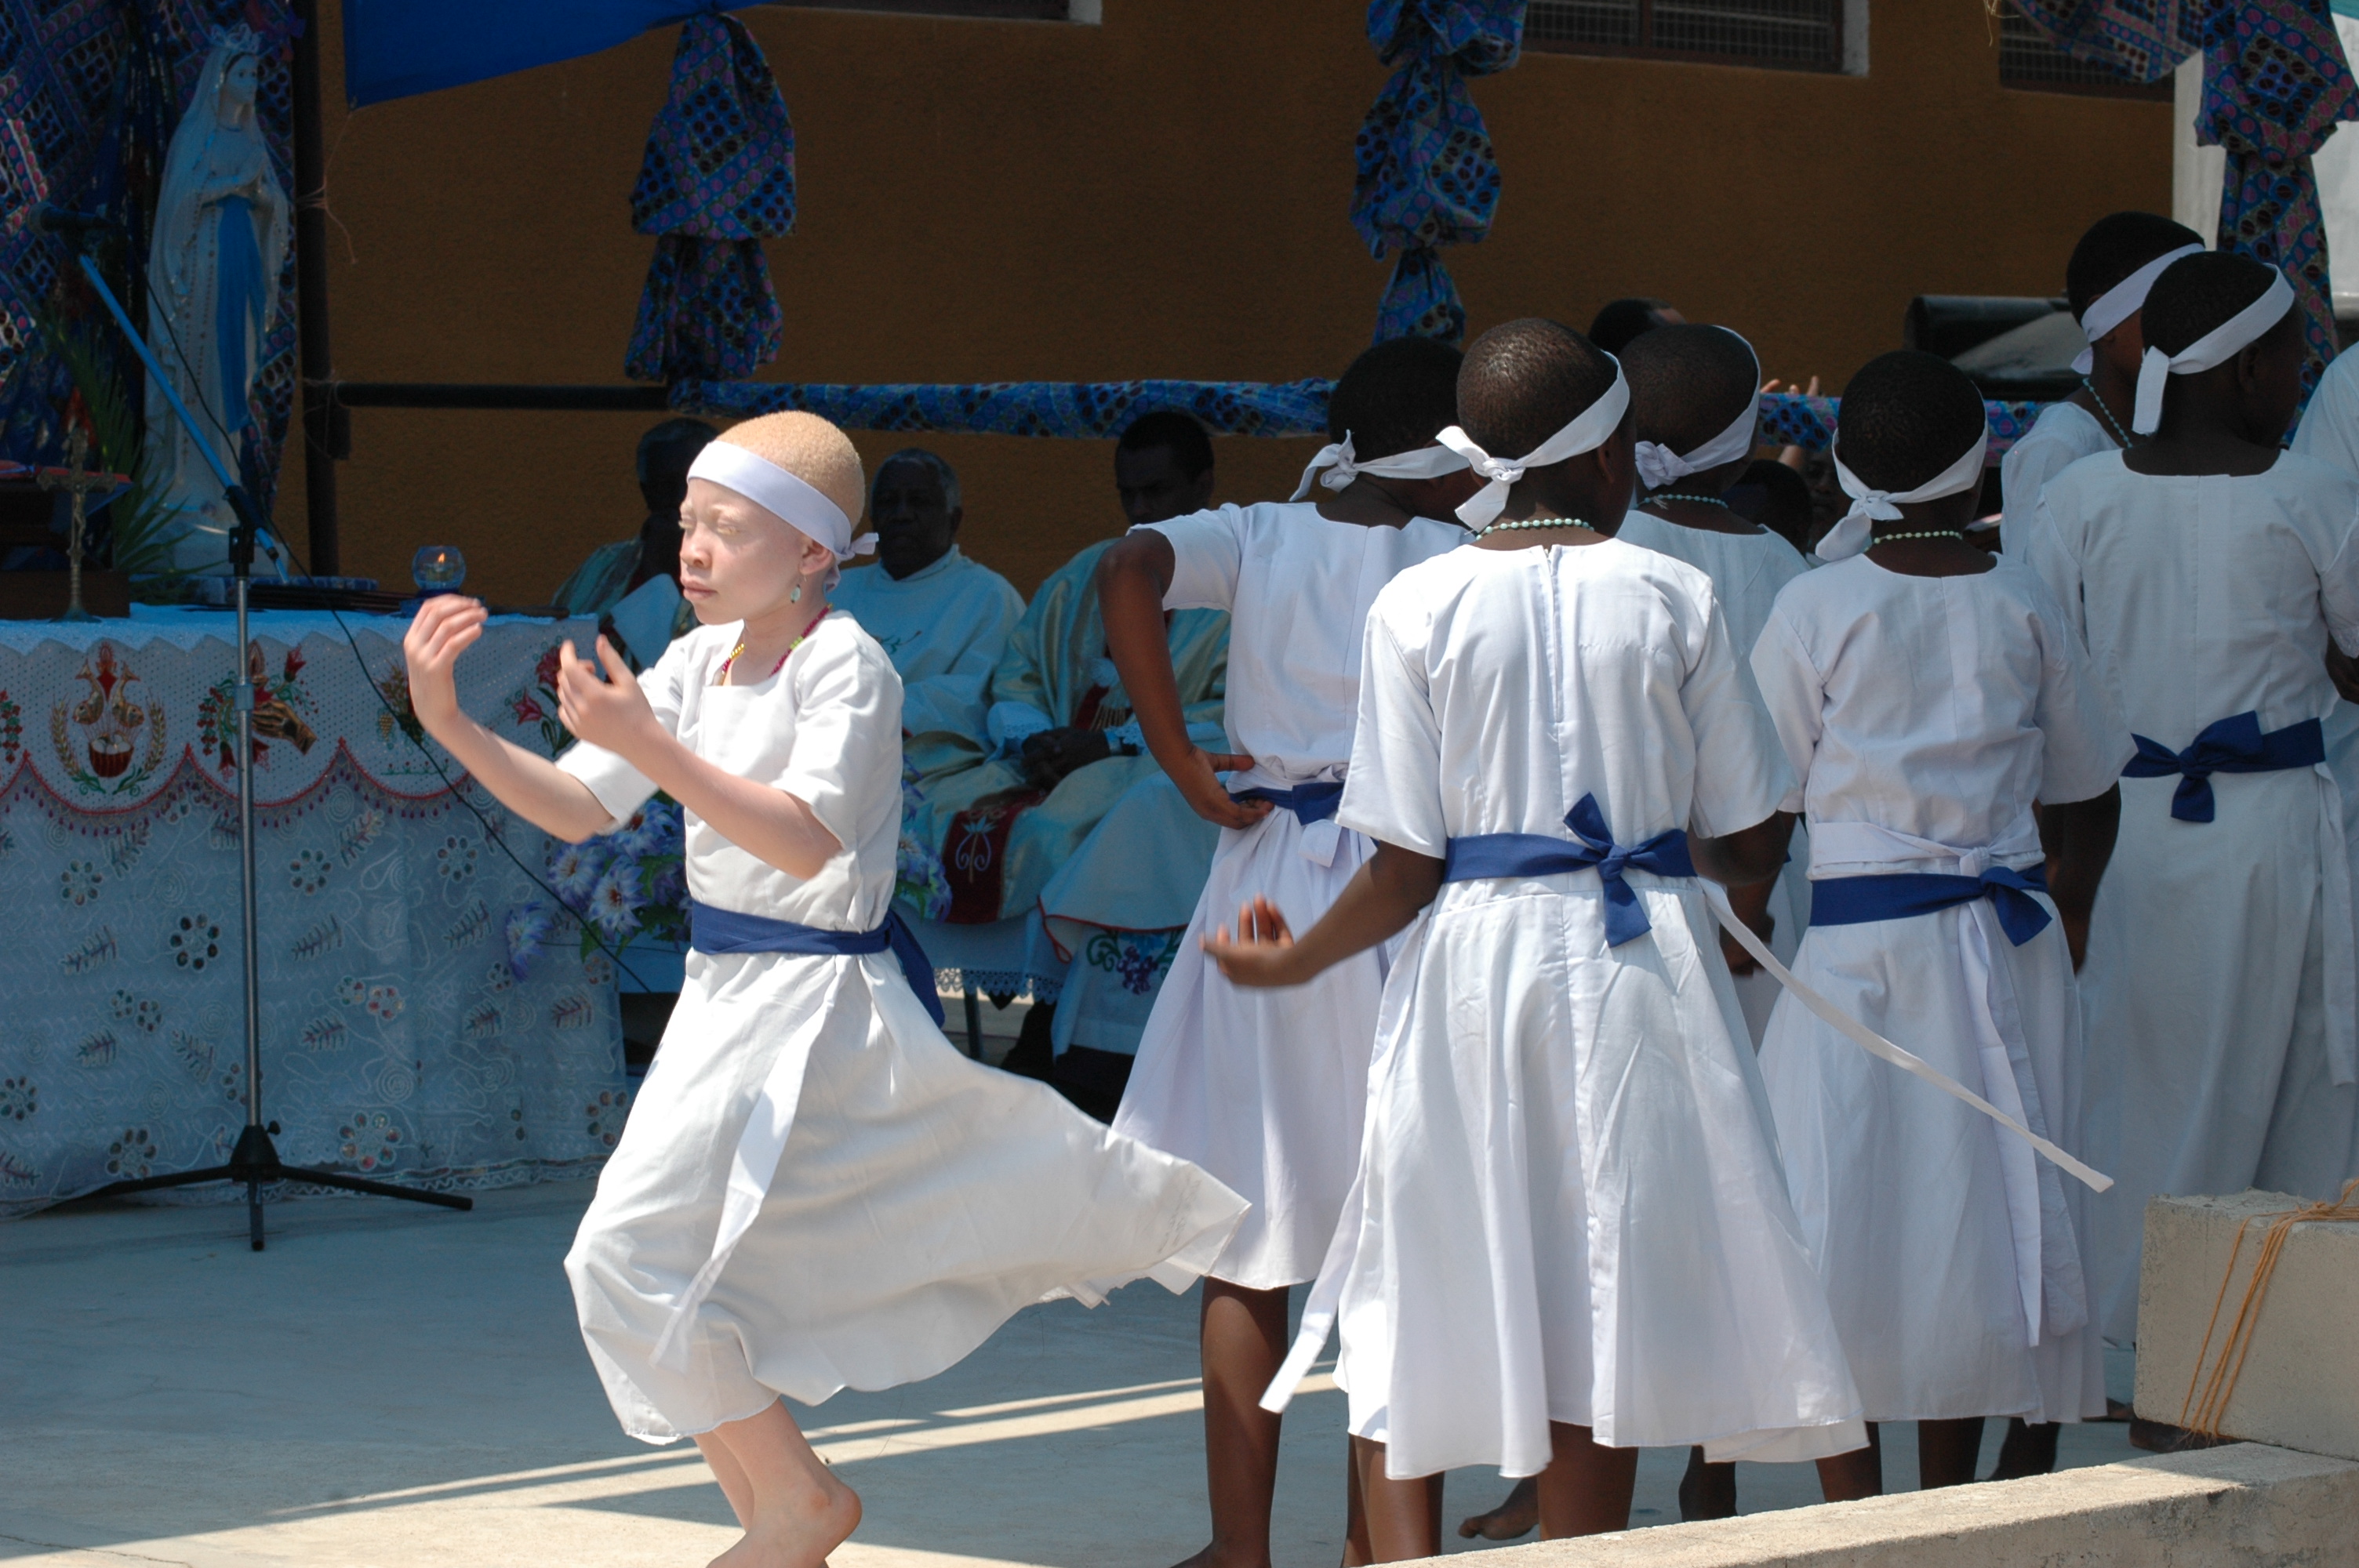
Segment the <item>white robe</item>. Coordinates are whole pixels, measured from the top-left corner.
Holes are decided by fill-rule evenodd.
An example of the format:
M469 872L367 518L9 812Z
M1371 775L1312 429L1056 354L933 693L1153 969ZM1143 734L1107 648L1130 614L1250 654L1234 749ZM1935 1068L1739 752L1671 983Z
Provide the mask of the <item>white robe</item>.
M2151 477L2132 473L2117 455L2089 459L2049 482L2028 554L2077 627L2130 730L2179 752L2215 720L2256 710L2264 731L2324 718L2330 761L2314 769L2212 776L2216 819L2194 824L2169 815L2179 777L2124 778L2121 834L2095 906L2082 985L2090 1033L2082 1154L2118 1184L2091 1201L2090 1269L2104 1336L2125 1346L2135 1336L2145 1205L2156 1195L2234 1194L2253 1186L2325 1198L2351 1173L2359 1137L2359 1093L2352 1087L2359 1013L2354 1013L2352 719L2321 666L2328 636L2359 649L2359 478L2288 452L2260 476Z
M1587 871L1445 884L1394 962L1386 986L1356 1206L1311 1299L1336 1292L1352 1431L1388 1443L1387 1473L1403 1477L1481 1463L1520 1476L1546 1467L1551 1420L1588 1426L1613 1446L1705 1444L1712 1458L1816 1459L1862 1444L1858 1400L1784 1184L1760 1082L1699 883L1627 873L1652 932L1609 948L1600 874ZM1611 540L1592 546L1458 550L1405 571L1380 594L1369 617L1361 708L1341 820L1353 830L1437 858L1467 835L1524 832L1568 841L1567 812L1593 794L1617 842L1631 846L1673 827L1717 836L1755 825L1776 810L1793 780L1702 573L1649 550Z
M846 1385L870 1390L929 1377L958 1361L1019 1308L1060 1289L1093 1301L1113 1283L1150 1271L1178 1289L1219 1254L1245 1205L1195 1168L1103 1130L1043 1086L967 1061L934 1026L889 952L861 957L690 953L680 1000L566 1262L586 1342L625 1432L657 1444L759 1412L780 1395L816 1403ZM892 895L899 807L899 684L880 647L847 617L830 615L772 677L747 687L712 685L738 627L704 627L679 640L643 683L658 719L701 758L801 798L845 847L809 880L797 879L734 846L692 812L686 815L686 879L696 900L718 908L856 933L882 924ZM654 784L617 754L583 743L561 761L620 821L653 794Z
M2002 495L2001 549L2008 557L2020 558L2027 546L2041 490L2049 480L2081 458L2118 449L2118 445L2099 416L2066 400L2045 406L2031 429L2010 448L2001 461Z
M1257 894L1271 898L1298 931L1316 924L1371 853L1371 844L1329 821L1308 827L1282 807L1248 830L1222 829L1208 880L1151 1013L1114 1128L1202 1167L1255 1205L1212 1275L1253 1290L1295 1285L1313 1280L1335 1231L1359 1159L1368 1067L1386 967L1382 948L1357 955L1303 987L1257 991L1230 985L1201 951L1201 937L1233 924L1241 904ZM1165 608L1224 610L1232 615L1225 716L1232 747L1257 763L1227 782L1232 792L1342 779L1352 753L1367 611L1380 589L1407 567L1459 547L1469 535L1460 525L1419 519L1396 529L1331 521L1310 503L1227 506L1150 526L1171 541L1176 565Z
M2046 1422L2104 1415L2102 1357L2092 1335L2080 1242L2081 1186L1979 1112L1870 1056L1789 996L1778 1002L1760 1057L1797 1208L1871 1421L2017 1415ZM2042 863L2033 801L2073 802L2104 794L2134 750L2060 609L2029 567L2003 557L1984 574L1930 579L1889 572L1863 555L1819 570L1782 593L1751 664L1801 786L1785 805L1810 820L1813 878L1919 872L1977 875L1993 865L2021 871ZM2077 1144L2083 1033L2063 926L2055 922L2017 947L1984 899L1921 916L1810 927L1793 968L1842 1010L2071 1150Z
M890 657L903 685L902 725L911 734L940 730L980 739L984 730L985 687L1025 602L1005 578L968 557L953 546L943 557L903 579L894 579L880 565L846 571L831 593L831 600L876 639Z
M2300 419L2291 447L2292 451L2335 465L2359 476L2359 356L2338 356L2328 364Z
M1616 537L1687 562L1709 575L1740 659L1755 647L1781 589L1817 565L1781 536L1763 528L1751 535L1734 535L1688 527L1642 510L1626 513ZM1768 909L1773 924L1768 944L1779 960L1790 966L1809 921L1807 831L1798 824L1785 865L1770 895ZM1759 1047L1782 988L1765 969L1734 979L1753 1045Z

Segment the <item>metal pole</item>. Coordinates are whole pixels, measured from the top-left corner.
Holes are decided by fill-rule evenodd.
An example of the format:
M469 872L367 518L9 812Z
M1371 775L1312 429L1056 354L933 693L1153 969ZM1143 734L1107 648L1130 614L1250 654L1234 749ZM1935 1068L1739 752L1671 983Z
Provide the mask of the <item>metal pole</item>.
M252 726L255 705L248 620L251 546L234 559L237 654L237 677L234 692L237 733L238 803L241 847L243 968L247 1081L245 1092L249 1137L261 1127L258 979L258 933L256 873L253 816ZM260 1182L249 1179L250 1243L258 1251L264 1245Z
M338 457L327 283L327 241L320 68L318 0L294 0L292 10L301 27L295 40L292 77L292 147L295 179L294 223L297 271L297 314L310 569L318 575L338 576L341 568L335 462Z

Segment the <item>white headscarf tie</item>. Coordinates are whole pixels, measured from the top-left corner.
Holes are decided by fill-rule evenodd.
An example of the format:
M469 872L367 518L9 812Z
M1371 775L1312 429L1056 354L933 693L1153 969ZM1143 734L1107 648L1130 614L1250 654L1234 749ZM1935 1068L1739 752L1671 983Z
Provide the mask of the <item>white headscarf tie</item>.
M1758 423L1759 362L1749 342L1732 331L1754 357L1752 385L1744 409L1725 429L1692 451L1681 454L1660 443L1640 439L1635 446L1635 460L1639 478L1646 490L1660 490L1691 475L1734 461L1751 453Z
M1891 492L1874 489L1850 470L1836 451L1833 463L1840 487L1854 500L1852 508L1821 540L1815 552L1821 561L1832 563L1858 554L1870 546L1874 522L1901 519L1900 505L1938 500L1982 484L1990 437L1987 420L1974 440L1953 462L1931 479L1905 492Z
M2147 347L2139 372L2132 428L2137 435L2150 435L2158 429L2169 376L2196 373L2216 368L2270 330L2294 307L2296 296L2282 272L2273 268L2271 283L2256 300L2174 355L2152 346Z
M1349 430L1342 441L1323 447L1306 468L1290 502L1300 502L1310 493L1315 481L1330 491L1341 492L1362 474L1381 478L1431 479L1464 469L1468 462L1462 455L1435 444L1385 457L1363 460L1356 459Z
M2073 372L2085 376L2093 370L2093 345L2131 316L2140 311L2153 285L2169 265L2188 255L2204 253L2204 245L2191 243L2155 257L2097 297L2079 319L2088 345L2071 362Z
M1436 440L1459 455L1489 482L1456 509L1458 517L1468 526L1481 531L1494 522L1504 509L1511 489L1529 470L1548 466L1600 448L1618 428L1629 403L1629 388L1616 360L1614 384L1571 421L1524 457L1506 460L1488 454L1457 425L1441 431ZM1615 520L1593 520L1608 524Z

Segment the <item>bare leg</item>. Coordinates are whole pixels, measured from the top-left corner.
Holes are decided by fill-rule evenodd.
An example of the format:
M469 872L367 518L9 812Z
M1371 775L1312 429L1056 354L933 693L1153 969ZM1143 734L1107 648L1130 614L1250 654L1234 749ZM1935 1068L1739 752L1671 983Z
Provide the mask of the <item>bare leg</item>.
M1707 1462L1703 1446L1691 1446L1687 1468L1677 1491L1681 1521L1685 1522L1732 1518L1738 1514L1734 1462L1714 1463Z
M1370 1539L1359 1464L1353 1439L1346 1435L1347 1511L1346 1536L1342 1562L1343 1568L1365 1568L1376 1562Z
M1207 1477L1212 1525L1212 1542L1182 1563L1180 1568L1268 1568L1270 1528L1281 1417L1260 1409L1260 1399L1281 1365L1287 1349L1288 1290L1253 1291L1207 1277L1201 1286L1201 1339Z
M1525 1477L1516 1481L1510 1492L1503 1501L1489 1512L1470 1516L1461 1521L1457 1531L1462 1538L1480 1537L1493 1541L1515 1540L1531 1531L1538 1522L1538 1477Z
M1817 1461L1823 1498L1830 1503L1878 1496L1882 1491L1882 1477L1879 1429L1876 1422L1864 1423L1868 1441L1865 1447Z
M1991 1480L2002 1480L2049 1474L2055 1470L2060 1430L2059 1423L2028 1423L2019 1417L2011 1419Z
M1920 1488L1927 1490L1974 1481L1984 1419L1978 1417L1934 1421L1919 1421L1918 1433Z
M1538 1477L1538 1502L1543 1540L1617 1531L1627 1529L1638 1455L1636 1448L1608 1448L1593 1443L1591 1428L1550 1422L1552 1457L1548 1468Z
M750 1528L755 1509L751 1483L725 1444L714 1433L697 1435L694 1440L706 1460L742 1528Z
M1353 1463L1359 1479L1373 1561L1378 1563L1416 1560L1440 1555L1444 1475L1440 1474L1399 1481L1386 1475L1386 1445L1366 1439L1353 1437Z
M851 1534L862 1516L859 1498L818 1458L782 1402L775 1402L758 1415L723 1425L705 1436L723 1444L747 1487L753 1506L745 1538L716 1560L712 1568L823 1568L827 1555Z

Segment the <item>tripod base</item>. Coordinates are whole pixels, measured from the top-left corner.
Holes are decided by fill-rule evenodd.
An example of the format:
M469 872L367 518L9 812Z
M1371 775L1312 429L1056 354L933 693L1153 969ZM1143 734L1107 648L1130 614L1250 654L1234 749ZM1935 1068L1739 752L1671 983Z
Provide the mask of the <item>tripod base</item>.
M244 1129L226 1164L187 1172L118 1182L82 1195L92 1198L172 1188L216 1181L241 1182L247 1185L251 1247L256 1252L265 1249L261 1185L267 1182L296 1181L368 1195L391 1197L462 1211L472 1210L473 1199L460 1195L429 1192L353 1176L341 1172L286 1165L280 1159L266 1130L251 1124Z

